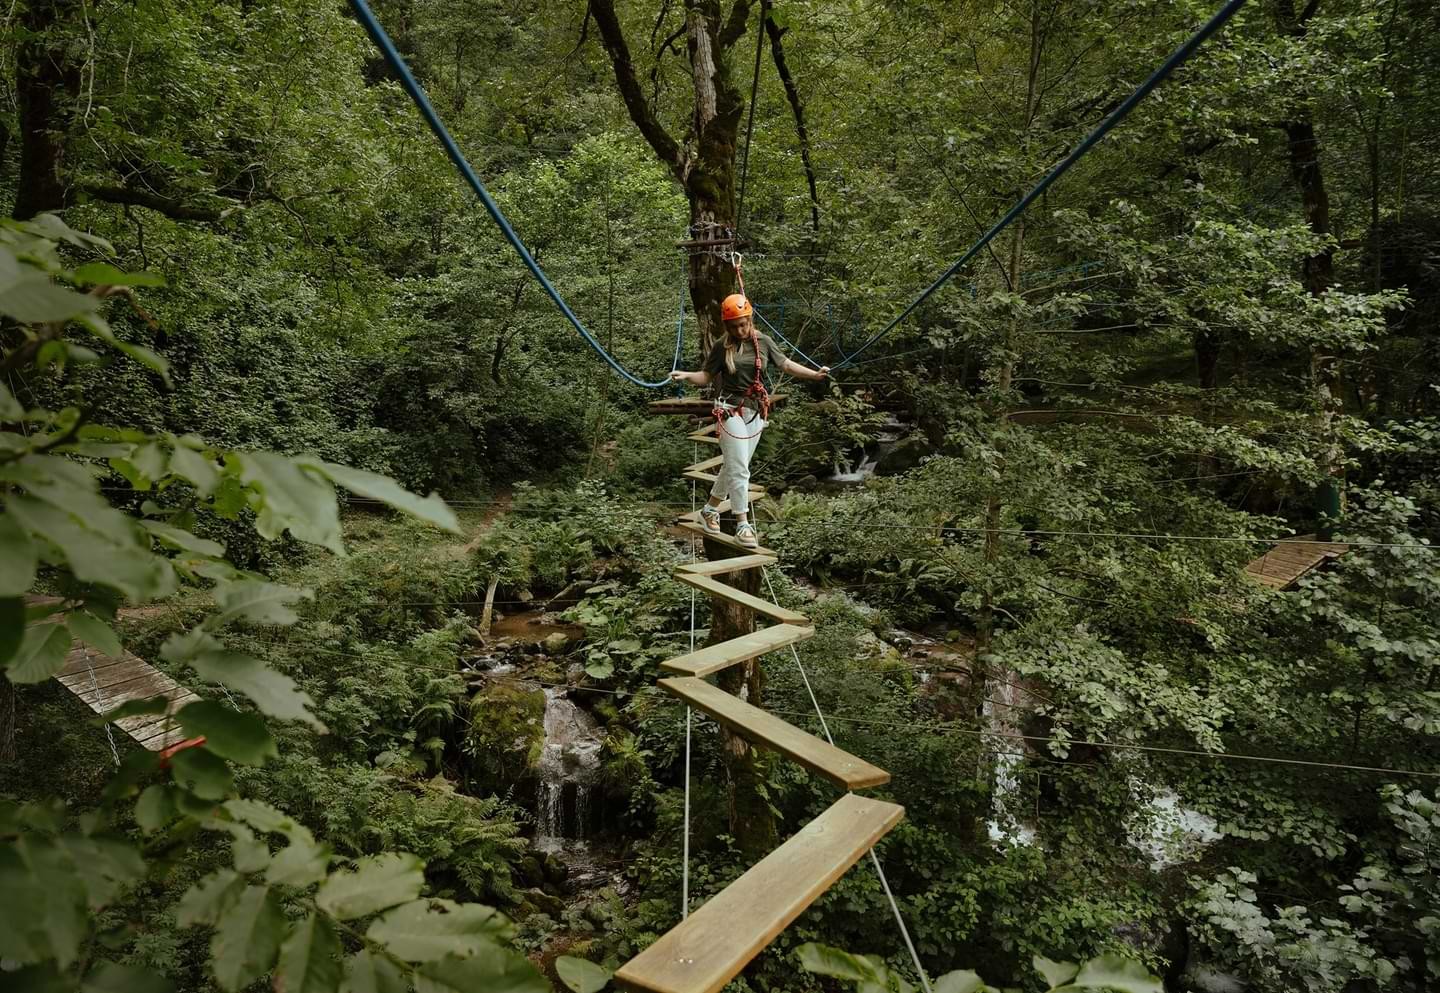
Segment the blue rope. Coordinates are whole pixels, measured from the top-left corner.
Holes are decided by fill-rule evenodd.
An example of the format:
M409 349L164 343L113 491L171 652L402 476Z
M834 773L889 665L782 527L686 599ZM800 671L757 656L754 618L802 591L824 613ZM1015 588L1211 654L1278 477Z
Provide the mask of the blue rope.
M1222 27L1247 0L1229 0L1210 20L1169 56L1165 62L993 226L963 255L949 267L894 319L852 352L837 369L852 365L855 357L869 348L902 322L1015 220L1057 180L1096 145L1134 109L1136 105L1187 60L1201 44Z
M597 354L619 374L635 385L649 389L661 388L671 383L668 376L656 382L646 382L630 372L611 356L596 338L580 321L555 288L506 219L432 106L423 88L415 78L405 60L364 0L350 0L351 6L359 20L444 148L448 157L481 201L485 208L531 273L542 286L556 306ZM677 333L676 358L671 371L678 367L681 349L680 334L683 330L683 309L682 320Z
M754 316L763 324L768 331L803 359L817 369L821 367L820 363L805 353L796 345L787 338L756 308L752 305Z

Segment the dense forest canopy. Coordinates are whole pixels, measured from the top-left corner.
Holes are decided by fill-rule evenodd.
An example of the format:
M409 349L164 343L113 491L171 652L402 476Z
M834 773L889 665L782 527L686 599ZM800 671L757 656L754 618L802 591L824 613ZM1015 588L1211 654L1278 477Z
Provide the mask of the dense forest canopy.
M981 253L882 338L883 329L1216 12L1217 0L545 0L376 0L373 10L521 240L604 349L643 381L663 380L682 326L681 368L699 367L739 278L792 357L835 369L825 385L792 379L754 459L760 540L780 558L756 591L808 617L815 635L747 670L747 698L892 774L874 795L905 806L906 818L876 847L887 885L863 864L842 877L732 983L730 990L936 989L1023 988L1418 992L1440 976L1440 8L1424 0L1252 0ZM0 985L28 990L599 990L624 963L727 884L835 802L836 787L696 716L655 684L660 664L735 623L671 576L698 548L673 522L698 499L682 470L714 452L685 438L699 424L646 406L680 389L645 390L613 374L567 323L448 160L349 4L22 0L6 13L0 128L0 315ZM86 705L108 684L93 660L127 653L202 698L173 720L191 746L161 758L125 732L164 710L135 699L106 724ZM1310 547L1326 549L1293 583L1255 579Z

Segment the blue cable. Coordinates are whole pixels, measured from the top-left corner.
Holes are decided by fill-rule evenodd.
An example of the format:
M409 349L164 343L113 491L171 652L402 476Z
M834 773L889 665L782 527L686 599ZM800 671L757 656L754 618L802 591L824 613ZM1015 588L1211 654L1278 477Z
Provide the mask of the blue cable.
M818 370L822 365L802 351L767 320L758 308L754 308L752 303L753 315L765 326L768 331L802 358Z
M656 382L646 382L630 372L611 356L589 330L585 327L560 295L513 229L483 184L432 106L424 90L415 78L405 60L364 0L350 0L351 6L359 20L444 148L448 157L479 198L487 211L530 271L558 308L595 352L618 373L633 384L648 389L662 388L671 382L668 376ZM681 350L680 334L683 330L683 306L682 319L678 329L674 363L671 371L678 367Z
M1190 57L1200 45L1223 26L1244 4L1247 0L1229 0L1209 21L1169 56L1165 62L993 226L963 255L947 269L892 321L858 347L838 366L837 370L851 365L855 357L869 348L902 322L1017 218L1058 179L1097 144L1134 109L1136 105Z

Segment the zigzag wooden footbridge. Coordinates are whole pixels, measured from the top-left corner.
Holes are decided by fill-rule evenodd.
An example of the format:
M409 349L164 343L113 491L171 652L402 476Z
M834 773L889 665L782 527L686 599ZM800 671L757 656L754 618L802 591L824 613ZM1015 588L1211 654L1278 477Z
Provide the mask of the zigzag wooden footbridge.
M674 578L711 596L716 609L733 609L751 630L661 663L661 668L674 675L657 684L758 747L776 751L848 791L837 802L620 969L614 978L623 988L640 993L713 993L726 985L785 928L904 818L902 806L852 793L889 783L889 773L804 731L706 681L706 677L740 666L757 665L760 656L809 638L815 633L806 617L739 587L758 590L759 571L777 561L776 554L765 548L747 548L730 535L706 532L695 511L680 518L680 526L703 538L707 561L678 566ZM721 458L715 456L685 468L683 478L713 485ZM712 425L687 435L692 442L719 445L716 428ZM692 414L691 405L668 401L656 413ZM776 623L754 631L755 613ZM752 498L764 497L764 489L754 488Z

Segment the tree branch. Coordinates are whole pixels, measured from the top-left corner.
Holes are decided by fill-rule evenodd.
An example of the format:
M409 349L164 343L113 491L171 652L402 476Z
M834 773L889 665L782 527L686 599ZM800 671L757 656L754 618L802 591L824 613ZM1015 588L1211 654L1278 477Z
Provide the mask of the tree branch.
M818 233L820 228L819 205L816 178L810 152L810 143L804 118L802 101L787 65L781 40L786 29L780 27L770 18L771 0L762 0L762 16L765 29L770 39L773 61L783 85L794 117L802 161L810 193L813 230Z
M629 50L612 0L591 0L590 9L592 18L601 36L602 42L613 68L618 88L630 117L661 161L670 168L674 178L683 185L688 170L686 156L682 148L665 129L646 100L637 78Z
M239 204L220 209L201 207L128 186L117 186L94 184L88 184L79 188L93 198L113 204L145 207L176 220L216 223L226 218L240 208Z
M729 48L745 35L752 5L751 0L736 0L728 18L719 35L719 42L722 48Z

